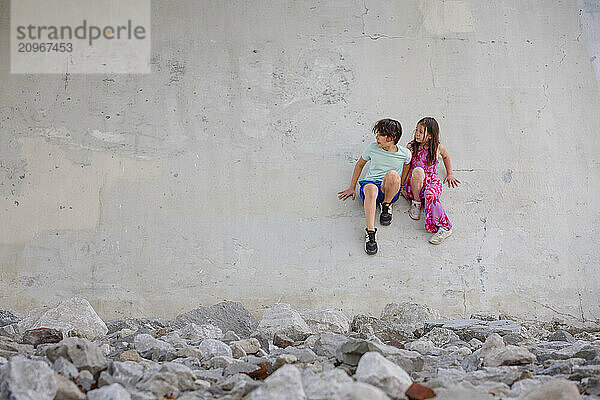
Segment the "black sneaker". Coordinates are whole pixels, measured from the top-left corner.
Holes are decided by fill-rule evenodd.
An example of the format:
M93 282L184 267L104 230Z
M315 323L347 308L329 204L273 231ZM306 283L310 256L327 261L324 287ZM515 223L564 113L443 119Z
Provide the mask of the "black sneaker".
M381 209L382 209L380 217L380 224L386 226L391 224L392 220L392 207L391 203L381 203Z
M378 249L377 243L376 240L376 233L377 229L375 227L373 231L367 230L366 229L365 240L365 252L370 255L373 255L377 253Z

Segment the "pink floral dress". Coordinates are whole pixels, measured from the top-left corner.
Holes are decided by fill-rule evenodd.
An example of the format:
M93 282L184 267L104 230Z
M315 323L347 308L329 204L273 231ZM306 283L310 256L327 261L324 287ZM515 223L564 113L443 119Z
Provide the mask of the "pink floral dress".
M419 167L423 168L425 175L424 183L420 193L421 203L424 202L425 228L428 232L437 232L439 226L441 226L451 230L452 226L440 202L440 198L442 191L442 183L439 177L437 167L439 162L437 158L433 164L427 162L428 149L422 149L418 151L417 156L412 158L406 188L409 198L413 200L412 188L411 190L410 181L414 168Z

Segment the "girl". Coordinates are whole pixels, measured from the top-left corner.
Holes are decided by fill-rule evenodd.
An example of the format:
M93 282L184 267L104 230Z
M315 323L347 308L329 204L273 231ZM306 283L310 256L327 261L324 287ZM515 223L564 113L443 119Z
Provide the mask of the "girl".
M447 172L447 176L444 181L450 187L455 187L461 182L453 176L450 158L446 148L439 141L439 127L437 121L430 117L425 117L418 122L414 135L414 140L408 143L407 147L412 153L411 165L406 185L403 185L402 193L407 199L412 200L409 212L410 217L416 220L420 219L421 209L424 202L425 210L425 230L434 233L428 242L434 244L439 244L452 234L452 226L440 202L440 197L442 190L442 186L437 169L440 154Z

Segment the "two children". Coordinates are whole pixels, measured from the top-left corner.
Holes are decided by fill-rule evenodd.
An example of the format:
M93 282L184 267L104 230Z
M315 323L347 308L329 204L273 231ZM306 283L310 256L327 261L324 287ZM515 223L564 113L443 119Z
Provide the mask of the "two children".
M392 215L391 204L397 201L400 193L407 199L412 200L409 212L410 217L416 220L420 219L421 209L425 208L425 229L434 233L429 242L433 244L439 244L452 234L452 226L439 200L441 193L442 185L437 172L438 159L441 155L448 174L444 182L448 182L449 187L457 186L460 181L453 176L450 158L446 149L439 141L439 127L435 119L427 117L419 121L415 130L414 139L405 147L396 145L402 134L402 128L400 122L390 119L384 119L377 122L373 128L377 141L368 145L355 165L350 187L338 193L339 199L344 200L349 197L355 198L355 187L366 161L371 161L365 180L360 180L360 195L364 203L366 221L365 250L367 254L376 254L378 249L376 240L375 215L377 202L381 204L380 225L391 225Z

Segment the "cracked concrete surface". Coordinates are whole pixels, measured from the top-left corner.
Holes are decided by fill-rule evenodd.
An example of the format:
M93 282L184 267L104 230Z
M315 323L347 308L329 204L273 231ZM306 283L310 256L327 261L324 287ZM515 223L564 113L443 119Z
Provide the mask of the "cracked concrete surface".
M10 75L8 58L0 61L3 99L0 106L0 302L17 312L74 295L86 297L105 319L125 315L174 315L186 309L223 299L240 300L255 312L281 298L299 307L336 306L358 313L409 299L459 316L488 311L545 319L566 318L582 322L600 320L600 252L594 238L599 234L600 140L599 48L600 13L594 2L501 1L495 2L425 0L421 1L199 2L153 3L151 75ZM443 190L442 200L456 229L454 235L442 246L432 247L422 224L407 217L407 205L401 202L394 210L394 224L379 230L380 253L370 258L363 252L363 213L359 200L339 202L335 194L347 186L355 160L372 137L370 128L377 119L390 116L401 120L405 133L399 143L406 145L417 120L426 115L437 117L461 187ZM9 0L0 0L0 50L9 53Z

